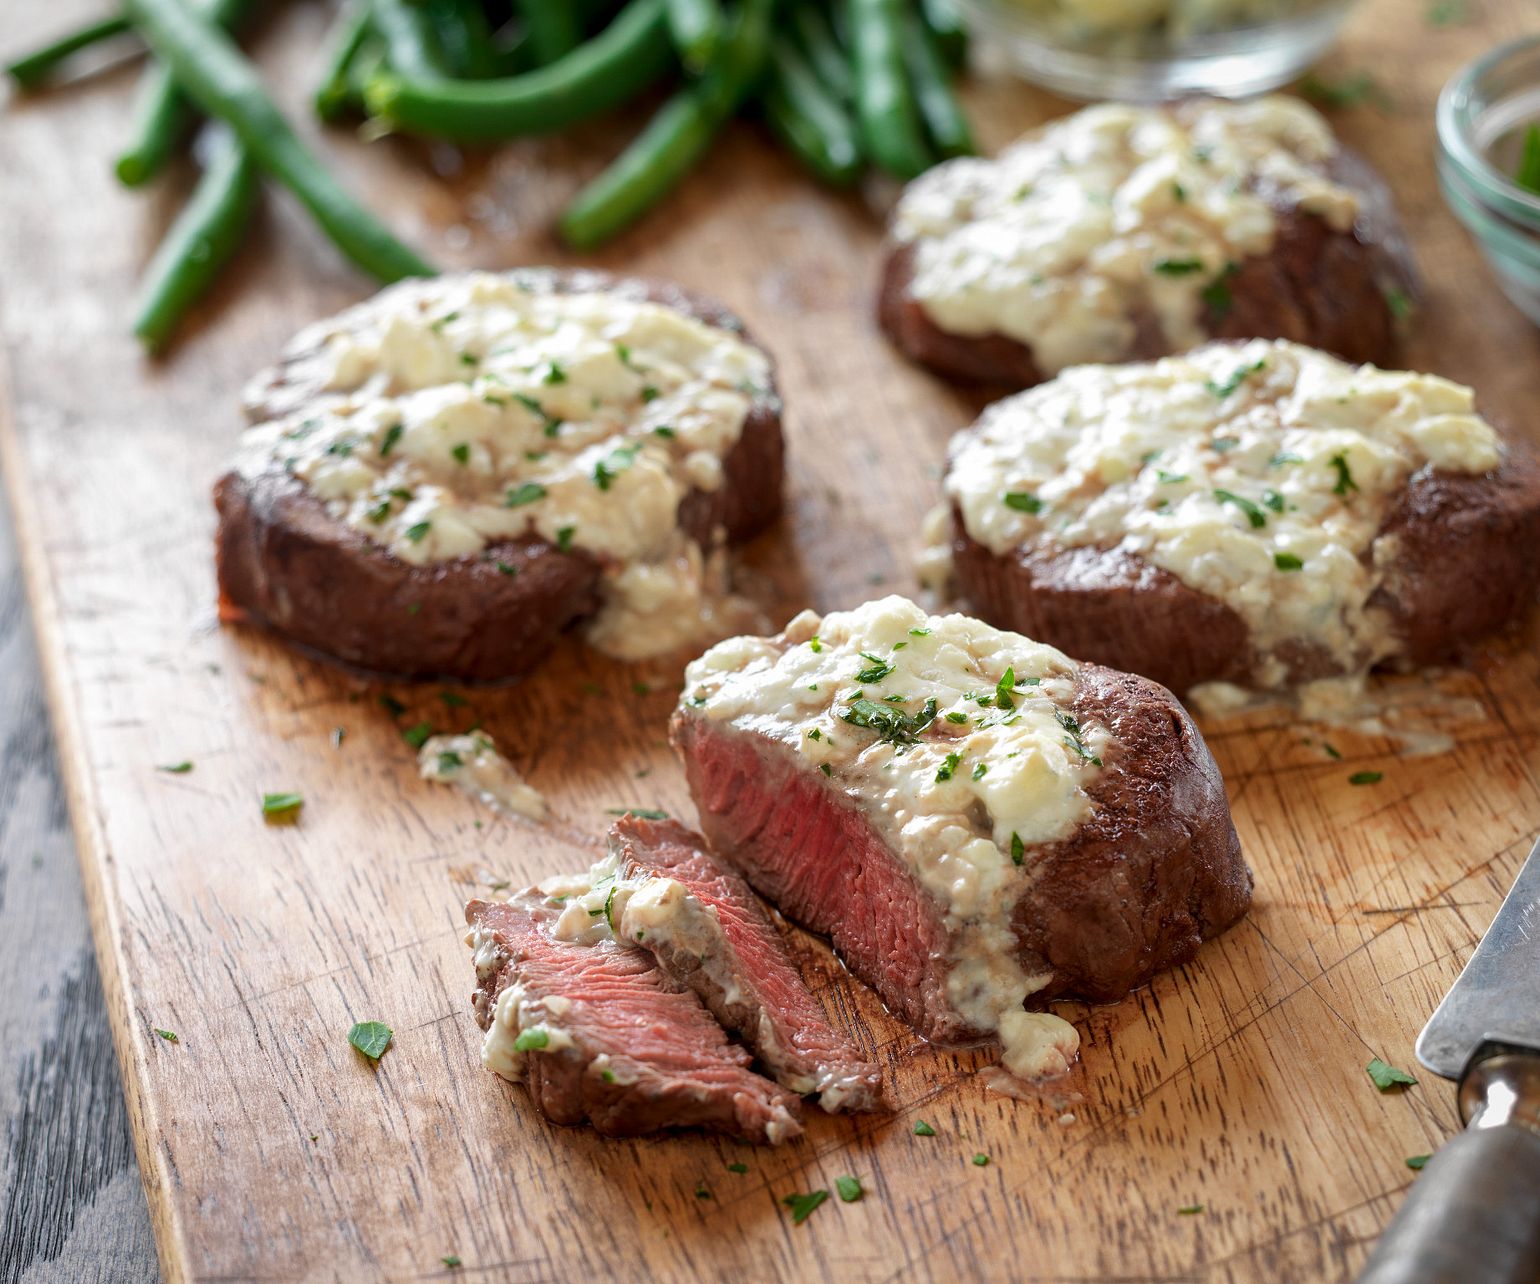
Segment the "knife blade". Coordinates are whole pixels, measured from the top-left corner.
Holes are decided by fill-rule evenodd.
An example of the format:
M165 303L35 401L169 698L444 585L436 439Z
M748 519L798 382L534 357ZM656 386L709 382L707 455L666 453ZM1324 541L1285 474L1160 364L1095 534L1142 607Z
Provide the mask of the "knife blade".
M1417 1039L1416 1058L1437 1075L1458 1080L1457 1102L1465 1131L1444 1145L1422 1172L1370 1258L1358 1284L1536 1284L1540 1279L1540 845L1537 841L1485 936Z

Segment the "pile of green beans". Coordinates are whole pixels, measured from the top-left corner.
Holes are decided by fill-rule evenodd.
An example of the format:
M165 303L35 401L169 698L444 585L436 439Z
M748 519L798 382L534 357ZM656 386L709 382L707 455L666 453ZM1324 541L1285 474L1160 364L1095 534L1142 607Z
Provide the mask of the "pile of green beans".
M324 121L366 116L371 136L390 131L475 144L559 130L669 87L653 115L618 158L578 193L557 223L562 238L575 249L592 249L636 222L679 184L734 115L754 113L813 174L831 186L849 186L872 167L906 181L942 159L972 152L971 130L950 83L967 52L954 0L341 0L313 104ZM68 34L4 68L22 89L37 90L62 71L80 51L111 39L137 37L152 55L115 169L124 185L140 186L161 173L203 115L214 123L202 178L147 271L134 328L152 350L159 349L238 245L265 176L289 188L348 259L383 282L434 271L352 198L294 133L229 32L253 6L249 0L119 0L122 12Z

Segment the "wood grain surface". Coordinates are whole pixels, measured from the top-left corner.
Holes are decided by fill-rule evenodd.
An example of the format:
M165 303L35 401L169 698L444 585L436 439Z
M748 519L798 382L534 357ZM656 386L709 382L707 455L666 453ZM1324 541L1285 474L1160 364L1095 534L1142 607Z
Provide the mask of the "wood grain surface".
M1455 1128L1451 1088L1428 1075L1409 1091L1379 1095L1362 1070L1372 1054L1409 1067L1413 1037L1488 922L1540 823L1540 661L1531 645L1494 645L1470 673L1398 683L1408 699L1435 688L1471 697L1447 755L1400 757L1391 742L1290 723L1278 713L1207 726L1258 883L1253 914L1195 961L1117 1006L1060 1008L1085 1035L1083 1066L1060 1093L1026 1103L986 1092L975 1072L992 1058L926 1048L800 938L817 992L884 1068L898 1111L883 1118L814 1118L802 1143L764 1151L699 1137L619 1143L543 1124L521 1093L480 1069L459 911L464 898L587 862L611 808L633 804L691 813L662 732L679 680L678 663L622 666L570 645L530 682L450 706L436 687L388 689L409 711L392 719L373 686L214 621L208 488L238 433L237 390L296 327L368 292L281 193L268 199L251 242L170 361L147 363L127 335L129 293L191 175L142 196L118 190L108 164L125 122L131 74L119 70L1 116L0 433L136 1150L166 1278L343 1279L459 1274L517 1281L565 1278L1315 1280L1349 1277L1414 1175L1404 1165ZM741 312L779 359L791 441L789 513L748 557L772 613L849 606L885 588L908 592L919 518L936 497L943 445L978 404L904 364L870 321L881 191L839 199L816 190L751 126L738 127L665 210L591 262L711 291ZM1366 0L1323 78L1371 72L1389 94L1335 113L1344 138L1380 165L1397 192L1429 284L1428 306L1408 362L1476 384L1490 412L1532 431L1540 339L1502 299L1434 187L1431 107L1439 85L1464 59L1527 24L1521 5L1471 0L1455 25L1429 26L1420 3ZM554 210L614 150L625 121L477 155L330 134L323 142L342 177L442 264L499 266L561 259L546 230ZM460 796L422 784L400 730L423 717L448 730L479 718L556 807L549 827L492 819ZM325 6L291 5L259 32L261 54L296 118L314 73ZM1065 106L1007 81L981 81L971 98L989 147ZM831 1201L794 1227L780 1199L857 1175L869 1193L858 1203ZM345 1042L352 1020L389 1022L396 1042L375 1068ZM264 825L258 795L294 788L307 799L296 826ZM6 30L17 45L85 8L60 0ZM1379 785L1350 786L1359 769L1383 771Z

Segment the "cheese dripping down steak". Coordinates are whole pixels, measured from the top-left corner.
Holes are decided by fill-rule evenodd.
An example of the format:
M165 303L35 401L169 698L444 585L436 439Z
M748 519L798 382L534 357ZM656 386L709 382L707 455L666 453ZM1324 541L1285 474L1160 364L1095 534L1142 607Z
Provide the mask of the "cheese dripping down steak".
M1358 367L1286 341L1215 344L1153 363L1080 367L990 407L952 442L944 485L946 505L933 522L929 572L954 590L964 606L1001 627L1027 632L1086 659L1145 675L1183 693L1205 682L1275 693L1327 678L1319 692L1352 689L1371 668L1423 666L1457 658L1463 648L1519 619L1533 603L1540 578L1540 467L1530 446L1506 439L1477 412L1473 390L1436 376Z
M566 898L531 889L503 902L471 901L465 910L478 980L472 1004L484 1033L483 1064L508 1080L525 1084L536 1107L550 1121L569 1125L586 1123L605 1136L634 1136L674 1128L700 1128L757 1143L778 1143L801 1134L798 1097L750 1070L750 1055L732 1042L694 994L677 986L644 950L609 939L577 940L561 926Z
M1180 962L1245 914L1252 890L1217 769L1196 727L1169 691L1143 678L1072 660L1052 648L959 615L930 616L909 600L891 597L822 617L804 611L779 636L729 638L691 664L670 731L710 846L787 916L828 937L851 971L878 992L891 1011L928 1038L947 1043L999 1038L1012 1072L1033 1077L1064 1069L1079 1043L1070 1025L1024 1006L1066 996L1109 1002Z
M1389 362L1398 346L1398 325L1416 291L1414 267L1387 188L1362 160L1340 148L1324 118L1297 98L1270 96L1238 102L1196 98L1167 106L1096 104L1030 133L995 158L960 158L937 166L909 185L895 212L877 308L883 329L908 356L947 375L1017 387L1031 386L1077 364L1154 358L1222 338L1278 337L1313 344L1358 361Z
M781 936L745 881L707 851L703 838L676 822L625 816L612 827L609 840L625 893L611 904L616 933L621 939L649 950L665 973L696 993L724 1027L741 1037L779 1084L801 1095L818 1093L820 1107L828 1111L881 1109L880 1074L848 1039L834 1030L794 964Z
M520 676L538 663L566 628L582 625L592 646L622 659L637 659L720 634L735 605L727 595L724 545L744 541L770 524L780 512L783 446L772 364L731 313L673 287L575 270L525 269L404 282L296 336L276 368L259 377L247 392L248 428L232 468L216 485L218 575L223 615L262 623L302 646L360 668L399 676L497 680Z

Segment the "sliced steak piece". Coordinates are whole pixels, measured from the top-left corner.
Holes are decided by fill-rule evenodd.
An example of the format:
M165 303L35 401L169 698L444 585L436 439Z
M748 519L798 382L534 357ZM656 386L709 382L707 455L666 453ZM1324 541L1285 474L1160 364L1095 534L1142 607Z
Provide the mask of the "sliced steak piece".
M779 1084L799 1094L819 1094L819 1106L828 1111L881 1109L880 1075L851 1042L833 1029L794 965L782 939L746 882L711 856L701 836L676 823L625 816L611 828L609 842L623 878L639 884L615 918L618 936L651 952L666 973L698 994L722 1025L742 1037Z
M1169 691L1141 678L1075 662L1034 642L955 616L927 616L911 603L892 598L821 619L806 612L774 639L731 639L692 664L671 730L708 843L789 917L827 936L852 972L875 989L894 1013L934 1041L959 1042L1001 1033L1008 1046L1012 1006L1067 996L1108 1002L1186 959L1245 913L1252 890L1217 769L1195 725ZM1043 815L1042 838L1031 827L1035 810ZM1047 736L1032 726L1050 716Z
M797 1097L751 1071L749 1055L731 1042L694 994L676 987L647 952L606 939L587 945L560 940L552 932L561 910L534 888L500 904L474 900L465 907L478 980L472 1001L478 1023L486 1032L483 1062L505 1078L524 1082L536 1107L553 1122L571 1125L587 1122L605 1136L634 1136L674 1128L701 1128L758 1143L778 1143L800 1134Z
M437 487L457 504L485 504L478 485L501 499L500 478L507 480L508 506L539 504L543 487L526 485L520 471L538 467L547 450L504 451L497 437L427 449L409 488L386 491L367 522L346 521L348 496L321 495L292 471L282 438L260 448L251 445L262 426L285 426L300 444L332 429L331 414L356 414L371 396L413 393L384 384L380 371L351 393L329 386L328 345L391 326L397 314L418 317L443 308L438 295L459 278L402 282L356 308L300 332L276 366L253 381L246 394L246 412L254 425L237 463L215 485L216 559L222 619L263 624L304 648L363 670L401 677L496 681L520 677L540 661L563 631L594 618L604 604L606 582L624 572L625 560L585 546L584 528L530 529L466 552L414 561L398 553L435 541L438 518L417 523L390 546L390 522L407 522L412 496ZM741 543L769 526L781 512L783 453L780 400L771 373L764 387L744 388L750 404L737 437L714 461L695 450L681 467L689 482L672 516L681 535L709 556L723 543ZM602 295L631 304L656 303L753 347L739 320L724 308L667 284L615 278L594 271L525 269L501 277L526 294ZM412 436L376 437L332 443L350 465L400 459ZM621 494L632 462L623 457L593 462L594 495L611 489L631 513L654 510ZM538 399L492 384L480 400L519 413L516 401L543 415ZM643 449L685 453L683 430L661 424ZM428 393L495 374L479 356ZM577 386L578 374L553 365L547 379L553 396ZM641 405L613 412L644 414L658 391L643 384ZM652 550L664 565L679 565L675 554L661 547ZM485 474L475 471L483 448L491 461ZM548 419L551 433L567 432L559 418ZM594 386L614 391L601 370ZM628 364L635 356L616 344Z

